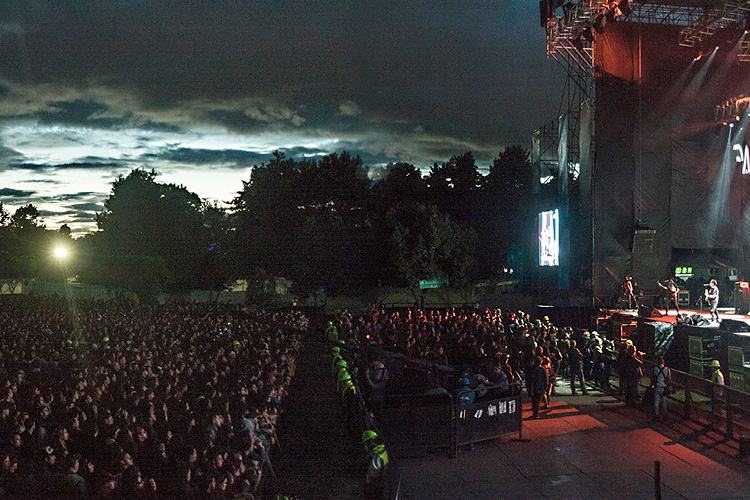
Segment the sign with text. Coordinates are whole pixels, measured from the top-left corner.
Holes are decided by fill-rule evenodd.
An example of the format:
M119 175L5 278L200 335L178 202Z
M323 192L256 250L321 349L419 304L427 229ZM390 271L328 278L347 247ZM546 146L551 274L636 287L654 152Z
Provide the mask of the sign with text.
M521 414L521 404L520 395L511 397L478 402L465 407L456 407L456 442L457 446L496 438L511 432L521 432L522 419Z

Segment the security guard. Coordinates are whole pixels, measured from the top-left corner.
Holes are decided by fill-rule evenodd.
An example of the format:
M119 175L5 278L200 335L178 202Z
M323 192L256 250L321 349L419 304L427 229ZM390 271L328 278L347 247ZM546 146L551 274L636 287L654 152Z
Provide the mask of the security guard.
M724 378L723 374L720 369L720 362L715 359L711 363L711 368L713 372L711 376L711 382L721 385L725 385Z
M327 326L325 332L326 339L330 342L334 343L338 338L338 334L337 329L334 325L332 321L328 321Z
M364 430L362 437L362 442L369 454L369 461L365 485L365 498L381 499L383 495L385 484L385 470L389 462L388 454L385 448L384 444L378 442L376 433L371 430Z

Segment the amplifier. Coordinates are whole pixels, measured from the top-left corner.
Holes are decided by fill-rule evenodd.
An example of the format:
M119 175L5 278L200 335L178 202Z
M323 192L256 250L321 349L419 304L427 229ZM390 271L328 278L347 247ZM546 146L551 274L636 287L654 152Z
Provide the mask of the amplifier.
M716 358L720 349L720 343L721 337L716 336L714 337L703 338L692 335L688 337L688 354L690 358L704 359L707 358Z
M733 389L741 391L746 393L745 381L743 372L739 372L729 371L729 386Z
M710 367L712 360L708 359L696 359L690 358L690 374L693 376L708 379L710 379L712 374Z

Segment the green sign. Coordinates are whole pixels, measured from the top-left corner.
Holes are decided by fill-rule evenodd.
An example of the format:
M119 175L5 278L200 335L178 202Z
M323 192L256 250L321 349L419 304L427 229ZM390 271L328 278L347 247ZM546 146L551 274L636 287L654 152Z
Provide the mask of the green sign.
M692 266L687 266L683 267L679 266L675 268L675 275L678 276L688 276L693 275L693 270Z
M425 280L419 280L419 289L430 289L439 288L448 284L447 278L433 278Z

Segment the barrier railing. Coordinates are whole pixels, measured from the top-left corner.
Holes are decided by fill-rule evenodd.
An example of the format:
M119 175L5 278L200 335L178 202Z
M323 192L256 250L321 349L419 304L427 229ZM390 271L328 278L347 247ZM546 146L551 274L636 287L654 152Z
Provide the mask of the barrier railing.
M479 401L465 407L459 406L454 407L454 445L452 449L452 456L456 456L458 447L460 446L498 438L509 433L518 432L519 440L522 436L522 409L521 394L509 397Z
M455 404L453 398L448 394L429 395L415 394L386 396L383 406L379 410L377 416L378 427L386 443L387 449L395 455L408 456L423 454L429 451L448 450L451 456L455 457L459 446L495 439L507 434L517 432L520 438L522 434L522 403L520 394L506 397L485 398L466 406Z
M750 394L744 393L725 385L720 385L694 375L670 368L674 392L669 396L669 400L682 406L681 411L685 417L693 420L706 422L717 430L721 431L730 439L734 439L737 433L750 435ZM653 362L644 359L644 372L649 381L654 366Z
M399 395L386 395L382 406L378 411L376 417L380 431L384 437L388 451L396 455L408 456L441 449L450 450L453 442L452 421L453 398L448 393L432 395L419 394Z

